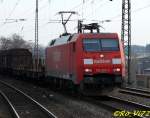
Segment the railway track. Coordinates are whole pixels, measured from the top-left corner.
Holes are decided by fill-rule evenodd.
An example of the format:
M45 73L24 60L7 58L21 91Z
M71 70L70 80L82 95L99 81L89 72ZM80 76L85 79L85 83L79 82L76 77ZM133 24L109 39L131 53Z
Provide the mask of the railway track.
M128 87L121 89L120 88L119 92L125 94L133 95L147 98L150 98L150 91L146 90L139 89L135 88L131 88Z
M136 111L145 110L150 111L150 106L148 106L141 104L126 100L121 99L117 97L110 96L105 96L102 100L101 98L87 99L89 98L85 99L89 102L93 101L92 102L92 103L104 108L105 109L106 109L112 112L113 115L116 111L120 111L120 114L119 115L129 115L126 117L139 118L146 118L150 117L150 116L147 117L141 114L136 113ZM122 117L124 116L120 116Z
M118 98L119 97L107 96L107 99L110 101L105 102L106 104L110 103L108 104L114 103L112 105L116 106L114 105L117 103L122 104L120 105L124 107L116 107L119 109L124 111L124 110L128 112L124 112L128 114L128 117L134 117L143 118L150 117L150 115L149 113L147 117L146 115L148 114L142 114L144 115L140 114L136 114L135 110L136 111L150 111L150 106L147 106L142 104L127 100Z
M11 117L17 118L18 116L18 115L14 108L8 99L2 91L0 89L0 118L6 118L4 117L9 118L13 118Z
M132 107L126 110L135 110L131 108L133 107L134 108L139 109L150 110L150 106L148 106L138 103L131 101L123 99L117 98L119 97L107 96L107 99L111 100L109 101L114 101L120 103L126 104L127 105L132 106Z
M0 93L7 102L11 110L11 114L12 114L14 118L57 118L57 117L43 106L32 98L32 97L29 96L20 90L14 87L13 86L3 82L4 81L0 81L0 88L1 92Z

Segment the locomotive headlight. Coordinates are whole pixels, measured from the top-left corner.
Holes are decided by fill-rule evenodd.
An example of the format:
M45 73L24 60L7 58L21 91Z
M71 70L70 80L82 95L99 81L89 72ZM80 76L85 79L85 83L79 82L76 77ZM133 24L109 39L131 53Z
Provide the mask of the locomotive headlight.
M122 70L119 68L117 68L112 70L115 72L120 72Z
M112 64L121 64L121 58L113 58L112 60Z
M99 56L102 58L105 56L102 54Z
M92 72L92 69L89 69L87 68L83 71L88 72Z

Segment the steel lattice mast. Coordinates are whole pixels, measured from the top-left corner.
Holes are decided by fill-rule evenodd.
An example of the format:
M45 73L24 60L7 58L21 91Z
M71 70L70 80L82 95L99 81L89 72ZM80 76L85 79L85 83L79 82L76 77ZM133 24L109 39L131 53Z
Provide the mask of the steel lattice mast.
M125 54L127 58L127 68L128 68L127 72L128 78L128 83L130 83L131 72L130 68L131 64L131 1L129 0L122 0L122 23L121 38L122 39L124 46Z
M35 64L36 72L38 69L38 65L39 55L38 42L38 0L36 0L36 8L35 13L36 11L35 16L35 39L34 50L34 54Z

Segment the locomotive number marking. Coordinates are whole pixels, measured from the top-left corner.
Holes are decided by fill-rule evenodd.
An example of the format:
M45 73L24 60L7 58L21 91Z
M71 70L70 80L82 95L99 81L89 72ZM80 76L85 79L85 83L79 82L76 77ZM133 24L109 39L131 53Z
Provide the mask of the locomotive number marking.
M98 60L94 60L94 63L97 64L107 63L111 63L111 61L109 60L100 59Z

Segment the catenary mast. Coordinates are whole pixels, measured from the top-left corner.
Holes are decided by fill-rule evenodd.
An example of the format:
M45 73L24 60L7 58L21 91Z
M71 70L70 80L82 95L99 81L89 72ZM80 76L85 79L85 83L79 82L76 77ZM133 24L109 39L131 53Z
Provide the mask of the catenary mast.
M131 64L131 0L122 0L122 22L121 37L122 41L123 41L125 53L127 60L127 65L126 63L127 67L128 83L129 85L131 82L131 66L130 68Z
M127 69L128 81L127 81L129 85L131 82L131 66L130 68L131 64L131 0L122 0L122 20L121 33L121 37L124 47L124 49L127 61L126 63ZM109 0L111 1L113 0Z
M38 0L36 0L36 4L35 15L35 38L34 51L35 67L36 71L38 70L38 66L39 56L39 51L38 47L39 49L38 42Z

